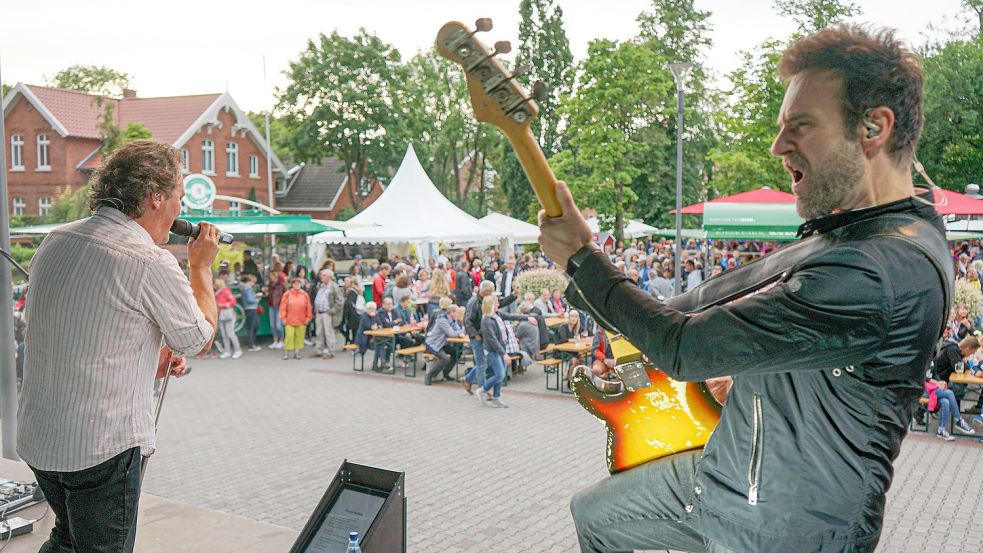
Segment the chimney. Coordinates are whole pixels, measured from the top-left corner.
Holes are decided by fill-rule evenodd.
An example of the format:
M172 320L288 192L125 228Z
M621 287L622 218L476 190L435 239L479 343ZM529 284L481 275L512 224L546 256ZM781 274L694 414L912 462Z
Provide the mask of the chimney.
M126 99L132 99L137 97L137 94L135 90L127 88L123 88L123 98Z

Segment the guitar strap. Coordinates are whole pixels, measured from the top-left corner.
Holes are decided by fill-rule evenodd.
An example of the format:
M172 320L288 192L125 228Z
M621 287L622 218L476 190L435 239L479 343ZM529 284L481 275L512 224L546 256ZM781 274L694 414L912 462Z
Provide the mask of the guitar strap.
M906 213L889 213L845 225L827 233L814 235L763 256L705 281L693 290L666 300L668 306L685 313L698 313L710 307L721 305L755 292L777 282L785 281L797 265L820 252L843 242L880 238L903 240L918 249L934 266L943 288L946 312L940 334L944 332L953 294L954 273L947 244L938 229L923 219Z

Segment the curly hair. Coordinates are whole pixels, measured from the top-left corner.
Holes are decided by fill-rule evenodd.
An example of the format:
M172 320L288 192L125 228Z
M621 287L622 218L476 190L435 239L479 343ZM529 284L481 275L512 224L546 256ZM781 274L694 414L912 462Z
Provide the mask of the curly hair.
M923 105L923 70L918 56L896 39L894 30L884 29L875 32L864 26L855 24L839 24L797 40L784 53L778 67L778 75L786 82L797 74L808 71L833 72L842 79L841 112L848 138L855 138L867 110L882 106L890 107L896 119L886 151L897 164L911 163L924 124Z
M123 145L101 164L90 180L89 207L94 210L103 205L114 207L133 219L143 215L144 201L149 195L159 193L168 198L178 187L182 179L182 157L178 150L165 143L148 140L137 140Z

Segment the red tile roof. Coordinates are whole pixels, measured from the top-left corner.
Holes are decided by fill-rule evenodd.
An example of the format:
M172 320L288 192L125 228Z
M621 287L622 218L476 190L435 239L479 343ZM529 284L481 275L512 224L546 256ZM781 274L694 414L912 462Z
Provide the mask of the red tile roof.
M141 123L151 131L155 140L173 144L221 94L205 94L200 95L151 98L105 99L116 105L115 117L117 126L124 127L130 123ZM71 136L90 138L100 138L98 127L105 109L96 104L96 96L69 90L27 85L53 116L65 126Z

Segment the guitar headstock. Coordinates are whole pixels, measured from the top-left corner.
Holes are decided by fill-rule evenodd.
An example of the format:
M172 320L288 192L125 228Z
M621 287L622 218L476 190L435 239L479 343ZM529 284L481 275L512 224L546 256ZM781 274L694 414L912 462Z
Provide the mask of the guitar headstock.
M540 99L545 96L545 86L539 81L534 87L534 92L531 96L514 78L528 69L519 68L513 75L494 57L498 54L510 52L512 46L507 42L497 42L492 50L474 36L477 32L489 31L492 26L491 19L483 18L476 21L476 31L472 31L464 24L450 21L439 30L436 41L436 48L442 56L461 65L465 73L471 101L477 120L494 125L508 134L526 128L536 116L539 109L534 99Z

